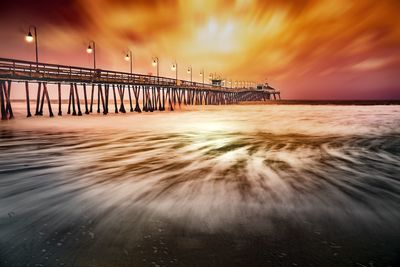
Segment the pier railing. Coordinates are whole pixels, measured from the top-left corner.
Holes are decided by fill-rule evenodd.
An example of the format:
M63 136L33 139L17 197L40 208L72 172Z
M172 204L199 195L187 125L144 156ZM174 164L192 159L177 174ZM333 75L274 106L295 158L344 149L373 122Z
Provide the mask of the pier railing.
M245 101L267 101L271 96L280 98L280 92L262 88L231 88L170 78L106 70L27 61L12 59L0 58L0 111L2 121L14 118L12 107L11 95L12 82L23 82L25 86L27 117L31 117L30 104L30 85L37 86L36 96L35 115L39 116L43 115L43 108L46 100L50 117L54 116L52 110L48 84L57 84L58 94L58 115L62 116L62 91L68 92L65 87L69 87L68 106L67 114L82 116L80 96L83 92L84 106L84 114L93 113L93 107L97 104L97 113L102 111L104 115L109 114L109 98L113 99L115 113L121 112L125 113L124 101L125 91L128 93L130 112L165 111L167 108L172 111L178 106L185 105L222 105L233 104ZM87 90L90 86L90 95ZM94 101L97 95L96 104Z
M171 78L140 74L115 71L100 69L95 69L46 63L39 63L14 59L0 58L0 78L26 81L27 80L53 82L66 82L99 83L126 84L166 86L175 87L206 90L234 92L239 92L255 90L250 88L231 88L182 80L178 80Z

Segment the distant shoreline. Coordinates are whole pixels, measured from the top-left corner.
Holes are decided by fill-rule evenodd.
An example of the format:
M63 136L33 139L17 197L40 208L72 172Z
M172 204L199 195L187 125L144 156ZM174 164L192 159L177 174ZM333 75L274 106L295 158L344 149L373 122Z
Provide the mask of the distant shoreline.
M400 105L400 100L271 100L269 101L245 102L241 102L240 105L256 105L260 104L267 105Z
M400 105L400 100L270 100L266 101L247 101L241 102L237 105ZM20 99L16 99L11 101L17 103L26 102L26 100ZM62 99L62 104L68 104L68 99ZM58 100L54 99L50 101L53 104L57 104ZM37 101L32 99L29 102L34 104ZM84 104L84 100L80 100L80 104ZM130 103L125 98L124 103ZM96 99L93 103L97 103Z

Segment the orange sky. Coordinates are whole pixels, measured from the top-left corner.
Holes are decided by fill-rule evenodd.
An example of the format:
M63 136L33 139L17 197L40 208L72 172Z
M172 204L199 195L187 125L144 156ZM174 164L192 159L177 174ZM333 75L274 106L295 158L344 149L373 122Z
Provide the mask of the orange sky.
M192 64L194 80L200 81L199 70L204 67L207 72L215 72L230 80L268 81L282 91L282 96L287 99L400 99L400 1L353 1L349 0L287 1L236 0L214 1L186 0L176 1L80 0L68 1L64 0L28 1L19 0L7 1L1 0L0 5L0 57L34 60L34 46L23 41L29 24L37 25L39 32L39 61L92 67L91 58L85 51L89 39L96 40L98 68L129 71L128 63L124 59L124 50L130 48L134 54L134 71L147 74L154 71L151 62L152 55L160 58L161 76L175 77L170 68L172 62L177 59L180 79L190 79L185 69Z

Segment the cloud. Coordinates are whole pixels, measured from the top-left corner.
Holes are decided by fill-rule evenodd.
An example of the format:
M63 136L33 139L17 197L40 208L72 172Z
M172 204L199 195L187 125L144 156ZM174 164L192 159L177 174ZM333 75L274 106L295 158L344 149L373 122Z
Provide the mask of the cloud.
M400 1L355 1L335 0L312 1L254 0L250 1L238 0L213 1L209 0L166 1L90 0L28 1L16 0L0 2L1 18L1 33L9 29L11 25L18 24L23 28L32 23L39 24L44 35L42 39L42 49L47 49L50 61L57 62L57 49L65 54L70 53L69 63L79 65L82 56L79 52L88 40L95 39L99 46L99 56L104 68L124 69L124 63L120 58L123 50L127 48L134 50L136 71L147 73L153 71L149 63L152 56L159 55L161 64L161 73L166 76L174 74L170 72L170 63L176 59L181 66L192 65L195 71L204 68L210 72L216 72L229 79L236 80L258 80L273 79L278 86L286 86L282 90L284 95L299 97L297 92L299 81L306 86L307 82L313 82L317 79L333 79L338 87L341 83L351 87L349 80L357 80L362 71L370 71L369 79L373 79L387 68L398 69L400 64L392 59L400 56L400 21L398 17L400 9ZM3 53L20 46L12 44L17 37L9 32L9 42L0 44ZM340 94L336 91L326 89L319 92L322 98L341 98ZM391 81L399 84L400 78L389 77Z

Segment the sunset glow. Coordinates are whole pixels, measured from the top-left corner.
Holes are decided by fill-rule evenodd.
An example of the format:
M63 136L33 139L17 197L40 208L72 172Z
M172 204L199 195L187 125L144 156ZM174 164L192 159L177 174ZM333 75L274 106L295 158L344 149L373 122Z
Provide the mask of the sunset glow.
M208 267L279 266L283 267L304 266L342 267L367 266L399 266L400 228L400 0L297 0L0 0L0 266L116 266L204 266Z
M32 24L38 27L40 57L38 61L91 67L92 57L85 53L89 40L95 40L98 60L98 68L128 71L124 58L128 47L133 53L134 71L145 74L156 72L151 63L154 56L159 57L160 76L175 77L175 73L171 71L171 63L176 61L183 69L179 73L179 79L190 80L190 74L184 70L191 65L197 75L204 68L207 78L209 73L215 73L228 80L237 81L267 81L281 89L285 99L400 99L400 74L400 23L398 17L400 6L399 1L298 1L290 3L283 1L195 1L137 1L117 0L33 1L1 1L0 8L1 56L34 61L34 51L31 44L21 41ZM193 75L193 80L201 81L201 76Z

